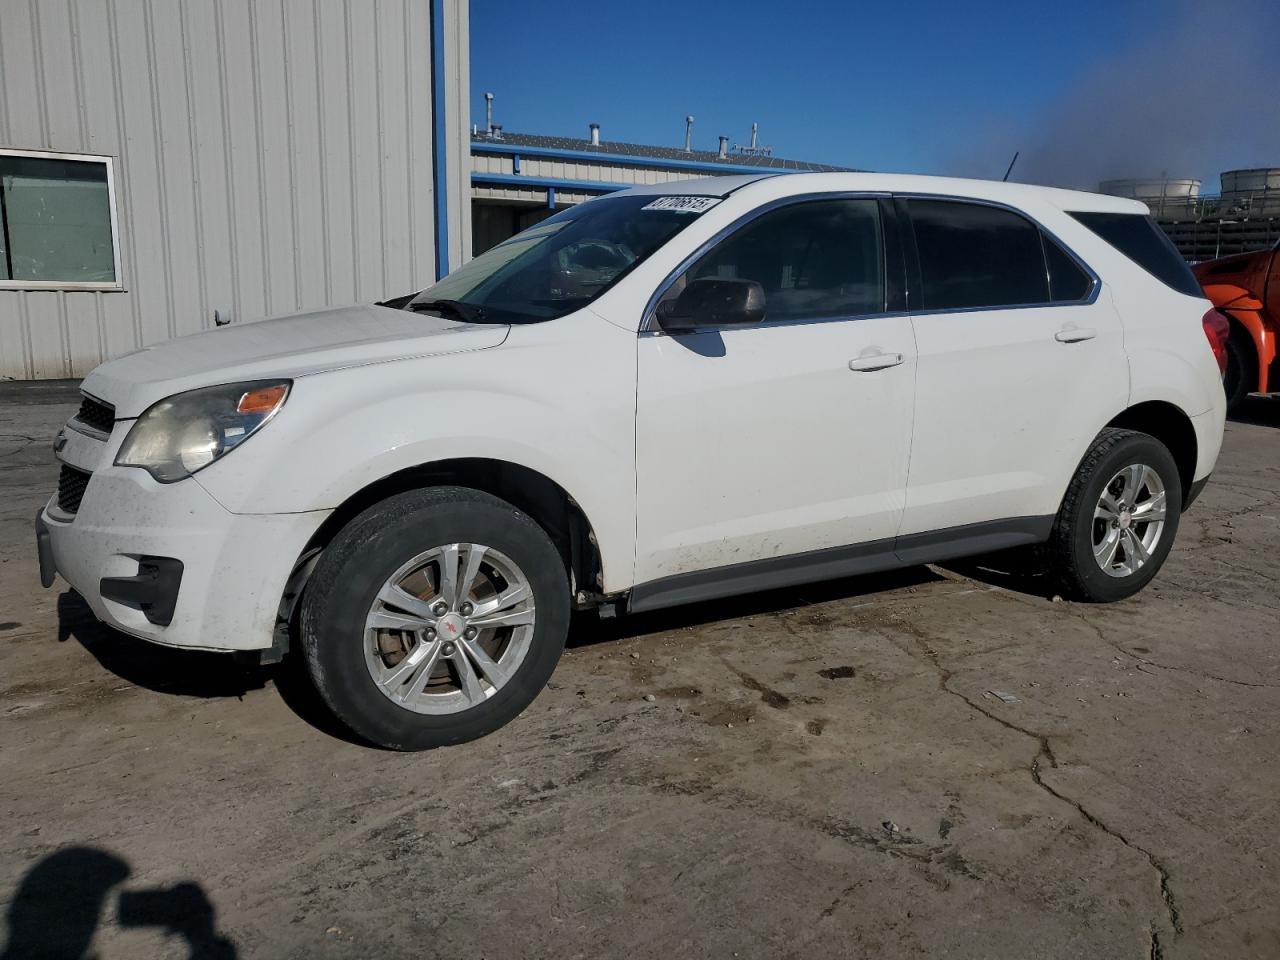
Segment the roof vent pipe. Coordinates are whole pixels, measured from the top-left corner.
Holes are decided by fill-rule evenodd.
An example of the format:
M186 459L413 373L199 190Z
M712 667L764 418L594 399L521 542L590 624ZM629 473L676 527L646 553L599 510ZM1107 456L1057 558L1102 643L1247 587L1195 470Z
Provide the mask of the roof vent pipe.
M590 142L592 146L600 146L600 125L597 123L589 123L590 137Z
M728 149L729 137L725 136L719 136L719 144L718 157L721 159L727 159L728 155Z
M758 131L758 124L754 121L751 126L751 134L750 147L753 151L757 149L758 145L757 139Z
M686 132L684 150L686 153L691 152L692 127L694 122L694 116L690 115L686 117Z
M493 116L493 108L494 94L491 92L486 92L484 96L486 103L486 134L492 136L494 131Z
M492 140L502 140L502 125L494 124L492 126L490 135Z

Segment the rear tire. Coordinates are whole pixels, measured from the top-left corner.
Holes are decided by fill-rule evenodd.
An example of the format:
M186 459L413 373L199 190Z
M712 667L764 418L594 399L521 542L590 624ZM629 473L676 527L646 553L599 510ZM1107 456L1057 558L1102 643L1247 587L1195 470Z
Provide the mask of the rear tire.
M569 585L564 561L544 530L512 505L483 492L457 487L435 487L396 495L362 512L339 533L321 556L302 600L301 633L304 657L314 684L331 711L358 735L378 745L397 750L419 750L476 739L508 723L534 700L554 671L567 637L570 607Z
M1182 504L1181 480L1171 453L1156 437L1134 431L1110 428L1102 430L1083 460L1069 486L1056 519L1045 552L1051 570L1064 597L1089 602L1113 602L1137 593L1155 576L1166 559L1176 535Z
M1226 347L1227 360L1224 375L1224 386L1228 412L1235 412L1256 387L1256 362L1252 342L1247 334L1233 323Z

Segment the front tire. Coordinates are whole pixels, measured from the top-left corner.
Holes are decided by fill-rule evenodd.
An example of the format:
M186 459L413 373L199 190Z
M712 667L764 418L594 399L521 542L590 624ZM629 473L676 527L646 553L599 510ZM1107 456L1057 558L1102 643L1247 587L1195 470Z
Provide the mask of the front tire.
M316 688L333 713L356 733L375 744L397 750L419 750L476 739L509 722L534 700L554 671L568 634L570 594L564 561L544 530L512 505L483 492L456 487L435 487L396 495L362 512L339 533L320 558L302 601L301 632L304 657Z
M1149 583L1166 559L1176 535L1182 504L1181 480L1170 451L1154 437L1136 431L1108 428L1100 433L1072 479L1056 519L1047 548L1049 564L1064 597L1090 602L1112 602L1132 596Z

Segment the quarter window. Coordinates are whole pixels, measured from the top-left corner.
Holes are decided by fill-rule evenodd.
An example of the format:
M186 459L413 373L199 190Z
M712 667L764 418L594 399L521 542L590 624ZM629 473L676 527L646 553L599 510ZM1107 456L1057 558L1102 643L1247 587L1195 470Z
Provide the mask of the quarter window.
M1047 303L1050 299L1049 284L1039 228L1020 215L998 207L945 200L910 199L908 205L920 263L923 304L912 304L912 309L947 310Z
M849 317L884 312L884 258L878 207L874 199L849 198L796 203L761 215L714 248L685 274L685 282L701 278L742 279L760 282L766 297L766 322Z
M1093 287L1093 279L1080 266L1056 241L1042 233L1042 238L1045 260L1048 273L1051 299L1054 303L1077 302L1087 298Z
M113 198L112 167L110 158L0 150L0 287L36 289L119 289L119 282Z

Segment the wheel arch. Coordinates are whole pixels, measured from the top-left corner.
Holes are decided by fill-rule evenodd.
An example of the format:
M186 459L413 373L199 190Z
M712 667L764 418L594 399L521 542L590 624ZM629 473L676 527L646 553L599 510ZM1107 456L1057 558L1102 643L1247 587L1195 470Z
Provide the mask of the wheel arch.
M507 501L543 527L562 557L576 594L582 599L598 597L603 579L602 559L595 531L581 506L560 484L538 471L518 463L498 459L463 457L410 466L378 479L352 493L336 507L315 532L297 558L282 601L280 618L286 624L291 623L311 572L322 551L347 524L366 509L396 494L431 486L451 485L483 491Z
M1181 501L1185 508L1190 498L1198 456L1198 444L1195 429L1190 417L1179 407L1166 401L1152 400L1133 405L1107 423L1105 427L1131 429L1153 436L1169 449L1179 473L1179 480L1182 493Z

